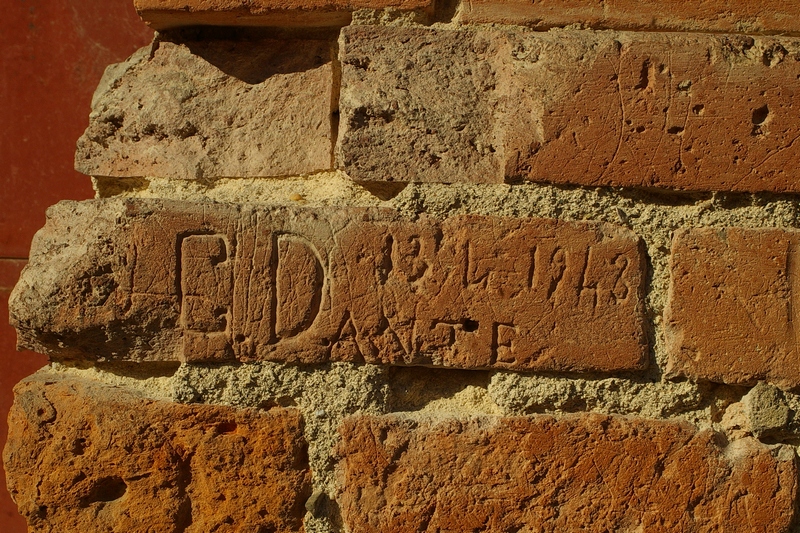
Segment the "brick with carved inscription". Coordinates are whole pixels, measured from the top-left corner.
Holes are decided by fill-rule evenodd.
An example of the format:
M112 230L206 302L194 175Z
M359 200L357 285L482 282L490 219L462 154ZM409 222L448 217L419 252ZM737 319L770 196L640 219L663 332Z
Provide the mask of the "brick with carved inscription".
M311 477L300 411L292 408L242 409L216 405L185 405L144 397L138 391L42 370L15 386L15 402L10 411L9 436L3 455L9 490L32 531L47 532L205 533L215 531L303 532L304 503L311 494Z
M800 384L800 357L797 340L800 306L795 295L800 295L799 255L800 231L783 229L695 228L677 231L673 242L671 260L671 285L665 318L670 356L669 369L671 373L722 383L749 385L765 379L784 388L797 388Z
M362 416L346 419L340 429L338 476L342 517L350 531L375 531L399 533L426 531L532 531L552 533L570 531L642 531L665 532L736 531L789 532L793 523L798 482L794 452L787 446L774 450L750 437L729 443L712 429L700 430L686 423L589 414L553 418L549 416L458 419L414 419L394 415L379 417Z
M424 216L411 220L390 209L266 207L186 203L155 200L116 199L61 203L50 210L48 223L34 240L30 263L11 297L12 321L18 330L20 345L47 353L58 359L207 360L263 360L315 363L330 361L524 370L611 372L644 368L647 354L643 299L645 258L640 238L627 229L603 223L466 215L440 220Z
M341 124L336 163L358 181L478 182L529 181L596 186L661 187L687 190L800 191L792 170L800 165L800 147L795 99L800 87L800 40L778 37L644 32L519 32L364 26L351 26L342 30L340 55L342 65Z
M634 0L616 0L612 2L587 2L583 0L471 0L463 5L459 20L469 23L497 23L523 25L541 29L579 24L586 27L606 29L658 30L739 33L798 33L800 29L800 6L796 3L783 0L764 0L757 2L746 0L728 0L724 2L665 0L652 1Z

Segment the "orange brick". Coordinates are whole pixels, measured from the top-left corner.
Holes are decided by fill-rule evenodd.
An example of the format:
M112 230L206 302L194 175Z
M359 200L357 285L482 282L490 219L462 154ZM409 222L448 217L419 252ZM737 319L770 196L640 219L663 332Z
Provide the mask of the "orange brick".
M723 438L710 430L699 431L687 424L589 414L555 419L550 417L412 421L398 416L350 418L343 423L338 475L343 519L350 531L391 531L397 533L424 531L637 531L660 532L691 531L741 531L788 532L794 518L797 483L793 450L785 449L775 457L768 447L753 439L744 439L722 446Z
M124 531L129 533L230 531L234 530L300 532L311 485L301 418L298 410L278 408L267 411L204 405L184 405L148 399L122 388L41 371L20 383L15 390L16 399L9 418L9 438L3 454L9 489L32 531Z
M797 341L800 308L795 295L800 295L799 255L800 231L779 229L697 228L677 231L673 242L671 261L671 285L665 318L670 356L669 372L698 379L734 384L754 384L760 380L767 380L785 388L800 387L800 358Z
M800 86L800 41L786 38L674 33L589 32L569 30L551 32L455 31L442 29L353 26L343 29L340 52L342 65L341 118L337 152L338 165L359 181L477 182L530 181L593 186L655 187L694 190L799 192L800 184L792 170L800 166L799 123L795 100Z
M651 30L714 32L774 33L791 34L800 32L800 5L784 0L766 0L759 2L743 0L712 1L692 0L615 0L611 2L591 2L583 0L472 0L464 4L460 21L470 23L497 23L525 25L540 29L579 24L586 27L606 29Z
M413 221L389 209L261 207L122 199L61 203L49 211L50 222L35 238L30 262L11 298L12 315L23 346L35 347L59 359L208 360L265 360L311 363L346 361L401 365L437 365L462 368L607 372L642 369L647 359L643 296L645 259L640 239L629 230L608 224L545 219L459 216L441 221L423 216Z
M183 26L207 25L224 26L287 26L291 27L340 26L349 24L352 11L359 9L379 9L392 8L400 10L419 10L429 12L433 10L433 0L134 0L136 10L145 22L155 29L162 30Z

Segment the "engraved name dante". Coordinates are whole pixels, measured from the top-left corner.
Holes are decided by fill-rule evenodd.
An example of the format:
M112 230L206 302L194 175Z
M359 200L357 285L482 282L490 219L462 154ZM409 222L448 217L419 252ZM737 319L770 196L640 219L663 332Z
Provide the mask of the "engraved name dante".
M627 230L604 224L462 215L442 221L425 218L410 221L386 210L338 210L266 209L232 213L216 212L206 210L200 225L193 217L171 219L173 234L167 240L176 242L175 284L180 315L181 359L194 361L227 359L307 362L344 361L410 365L439 365L466 368L503 368L547 370L607 370L642 368L646 347L643 329L643 257L639 240ZM148 263L146 250L136 251L137 261Z

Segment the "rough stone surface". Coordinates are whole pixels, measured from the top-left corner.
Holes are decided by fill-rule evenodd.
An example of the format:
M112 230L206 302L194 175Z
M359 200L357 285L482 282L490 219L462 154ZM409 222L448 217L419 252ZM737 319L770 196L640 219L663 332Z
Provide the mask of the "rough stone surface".
M670 355L668 372L698 379L731 384L754 384L761 379L785 388L800 387L800 361L796 337L800 306L796 301L800 280L797 271L799 232L794 230L727 228L695 228L676 231L671 257L671 282L668 307L665 313L667 344Z
M759 438L779 438L785 436L795 413L790 409L783 392L773 386L760 382L743 397L743 406L748 417L749 427L754 435Z
M233 30L197 30L158 36L154 43L138 52L125 62L108 68L93 99L89 126L79 141L76 156L76 170L94 176L131 177L156 176L180 179L297 175L332 168L332 141L331 116L336 104L333 100L332 42L324 40L272 39Z
M10 435L3 455L11 494L34 532L86 531L165 532L254 531L301 532L304 504L310 493L310 477L300 414L294 409L277 408L265 411L214 406L190 406L150 400L125 389L83 379L67 379L41 372L21 382L15 389L16 399L10 414Z
M22 344L61 359L208 360L268 360L307 363L334 361L524 370L610 371L643 369L647 353L643 301L645 260L640 239L626 228L590 222L562 222L549 219L458 216L441 221L423 216L414 221L388 209L310 209L185 203L153 200L99 200L61 203L49 212L50 221L35 239L30 263L11 297L11 310Z
M189 0L134 0L134 4L140 16L154 29L161 30L183 26L207 25L220 26L282 26L299 27L344 26L350 22L352 11L359 9L379 9L418 10L432 13L434 0Z
M343 520L351 531L572 531L741 531L786 532L794 520L794 499L797 489L795 454L788 446L774 451L752 439L742 439L724 447L719 434L685 424L589 414L558 419L552 417L413 420L394 416L349 418L341 428L339 477Z
M359 181L495 182L525 180L594 186L663 187L688 190L800 191L800 183L790 170L800 165L800 148L793 99L800 84L800 41L784 38L700 34L552 31L548 33L353 26L343 29L339 47L342 65L341 123L336 163Z
M497 34L369 26L353 26L342 29L340 39L340 58L342 66L342 86L340 96L340 133L337 162L353 179L367 181L432 182L471 181L485 183L502 182L502 166L500 119L502 93L506 80L501 80L497 64L503 52Z
M800 34L800 5L783 0L767 0L760 2L751 2L747 0L710 1L648 0L616 0L612 2L587 2L583 0L540 0L533 2L526 0L472 0L465 3L462 9L460 20L467 23L497 23L523 25L541 29L579 24L585 27L608 29L760 33Z

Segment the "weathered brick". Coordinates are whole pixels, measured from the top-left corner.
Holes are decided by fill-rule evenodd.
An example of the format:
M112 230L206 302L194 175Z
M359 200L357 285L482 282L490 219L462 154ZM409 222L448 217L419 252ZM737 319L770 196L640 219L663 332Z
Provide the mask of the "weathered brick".
M78 142L75 169L93 176L124 177L144 177L153 176L184 179L298 175L331 168L333 138L331 124L333 101L332 42L321 40L272 39L232 30L209 29L157 37L154 43L136 53L126 62L109 67L94 97L89 127Z
M787 532L794 520L797 473L794 452L786 446L773 455L768 447L751 438L723 444L724 438L710 430L698 431L689 424L588 414L557 419L551 417L413 421L395 416L350 418L341 427L339 476L342 517L350 531L391 531L397 533L423 531L687 531L742 531Z
M414 10L432 13L435 0L170 0L133 0L138 13L146 23L155 29L162 30L186 26L208 25L217 26L258 26L303 27L342 26L349 24L354 10L361 9L394 9L406 11Z
M359 26L343 28L340 39L340 58L342 66L342 82L340 98L340 135L337 149L338 163L355 180L446 182L470 181L487 183L502 181L502 135L501 129L503 92L508 81L498 72L503 54L501 36L495 33Z
M463 5L460 21L470 23L498 23L524 25L540 29L579 24L585 27L605 29L723 32L767 33L794 34L800 33L800 5L782 0L766 0L758 3L746 0L706 1L655 0L616 0L612 2L589 2L583 0L472 0Z
M783 229L694 228L676 231L671 254L671 285L665 318L670 356L669 372L698 379L733 384L754 384L760 380L766 380L785 388L800 387L800 359L796 337L800 308L795 295L800 294L800 279L797 272L800 231Z
M59 358L159 360L265 360L316 363L332 360L407 365L439 365L466 368L502 368L519 370L610 371L642 369L647 359L643 298L645 259L640 239L627 229L603 223L463 215L440 221L424 216L411 220L390 209L265 207L118 199L62 203L50 210L48 223L34 240L30 262L12 296L10 304L20 343Z
M343 29L340 46L342 66L341 119L337 164L359 181L494 182L525 180L594 186L664 187L689 190L800 191L792 169L800 165L797 112L793 100L800 84L800 41L784 38L697 34L557 31L548 33L353 26Z
M310 494L310 476L300 414L294 409L277 408L267 411L204 405L184 405L148 399L126 389L41 371L17 385L15 404L10 413L9 437L3 454L9 489L32 531L43 532L83 531L88 532L124 531L128 533L170 532L248 531L303 532L304 503Z

